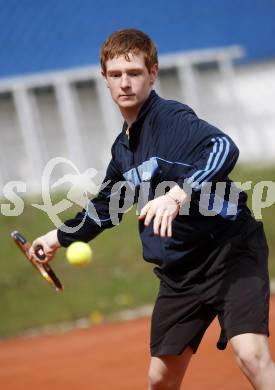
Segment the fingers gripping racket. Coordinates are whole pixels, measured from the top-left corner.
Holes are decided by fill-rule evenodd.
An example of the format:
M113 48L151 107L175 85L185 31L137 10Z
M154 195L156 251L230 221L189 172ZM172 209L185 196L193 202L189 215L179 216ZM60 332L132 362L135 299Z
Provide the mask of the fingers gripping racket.
M21 250L30 263L34 266L45 280L50 284L58 291L63 291L63 285L53 271L49 264L45 263L39 263L29 255L29 250L31 246L29 242L17 231L12 231L11 236L17 245ZM41 246L37 246L35 252L36 256L41 260L45 260L45 255Z

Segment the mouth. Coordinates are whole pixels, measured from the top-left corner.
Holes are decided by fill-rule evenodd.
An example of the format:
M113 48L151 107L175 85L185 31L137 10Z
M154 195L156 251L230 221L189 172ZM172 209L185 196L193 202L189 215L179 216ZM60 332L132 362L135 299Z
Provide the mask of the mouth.
M119 95L119 97L127 98L135 96L134 94L123 94Z

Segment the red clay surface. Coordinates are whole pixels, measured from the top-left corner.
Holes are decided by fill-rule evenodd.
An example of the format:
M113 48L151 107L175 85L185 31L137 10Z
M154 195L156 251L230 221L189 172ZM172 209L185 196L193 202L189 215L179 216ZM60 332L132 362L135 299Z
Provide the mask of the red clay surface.
M62 334L47 335L34 338L19 338L0 342L0 388L7 390L23 390L27 389L52 390L109 390L139 390L147 388L147 371L149 363L149 328L150 322L148 318L112 324L99 325L83 330L75 330ZM225 352L218 351L215 346L219 332L218 326L215 321L208 330L198 352L192 359L189 370L183 383L182 388L190 390L247 390L252 388L237 368L230 346ZM271 303L270 323L271 335L270 339L273 356L275 358L275 298L273 295Z

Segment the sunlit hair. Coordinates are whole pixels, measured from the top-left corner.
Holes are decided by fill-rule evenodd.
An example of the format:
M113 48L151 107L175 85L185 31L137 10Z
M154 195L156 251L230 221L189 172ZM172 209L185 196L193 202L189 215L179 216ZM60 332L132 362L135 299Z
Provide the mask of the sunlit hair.
M126 60L129 61L129 53L136 54L143 52L145 57L145 64L149 72L154 64L158 64L158 56L156 47L154 43L148 35L141 31L136 29L124 29L117 31L113 32L105 41L102 45L100 53L100 60L102 71L105 76L106 72L106 61L122 55L124 55Z

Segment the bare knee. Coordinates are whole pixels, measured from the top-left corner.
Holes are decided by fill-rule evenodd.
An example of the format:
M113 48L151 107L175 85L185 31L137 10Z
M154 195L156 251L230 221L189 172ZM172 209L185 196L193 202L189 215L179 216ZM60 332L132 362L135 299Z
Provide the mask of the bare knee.
M253 377L257 376L261 371L266 369L272 362L271 357L269 351L265 342L258 342L258 340L255 341L252 339L244 341L251 341L249 342L240 342L232 343L233 347L236 357L237 362L240 367L248 376Z
M181 355L177 356L173 356L153 357L151 361L149 372L149 390L164 390L168 389L179 390L183 376L190 360L192 355L192 350L188 347Z
M174 390L179 389L181 381L181 377L173 375L173 374L167 371L161 370L159 370L155 368L151 368L149 371L149 389L152 390L164 390L172 389Z
M237 362L241 369L251 374L251 375L255 375L263 368L268 364L268 360L262 355L261 351L258 350L253 348L249 348L245 347L247 348L241 349L236 353L236 356Z

